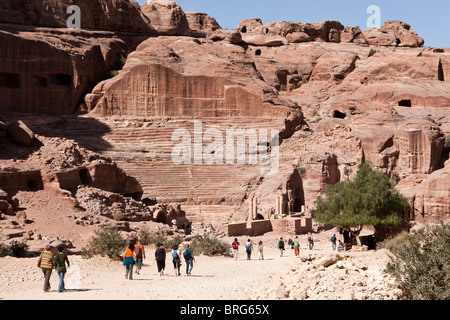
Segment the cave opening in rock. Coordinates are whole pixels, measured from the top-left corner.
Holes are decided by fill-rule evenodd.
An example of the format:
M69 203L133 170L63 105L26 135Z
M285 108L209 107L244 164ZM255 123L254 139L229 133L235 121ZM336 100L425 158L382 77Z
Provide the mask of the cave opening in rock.
M438 80L441 81L445 81L444 76L443 68L441 60L439 60L438 71Z
M398 106L403 107L412 107L412 101L408 99L404 99L406 100L402 100L398 102Z
M255 218L255 220L264 220L264 217L260 214L258 213Z
M8 88L12 89L16 89L20 88L20 75L18 74L12 73L8 73L0 72L0 87Z
M32 180L28 181L27 182L27 188L31 190L35 190L37 188L37 184L36 181Z
M288 196L289 206L289 210L291 214L298 213L302 212L303 207L305 204L305 199L302 178L298 170L294 170L294 171L287 183Z
M345 119L346 118L346 114L341 112L337 110L334 110L333 113L333 118L341 119Z
M48 78L50 83L64 86L68 86L72 84L72 76L68 74L49 74Z
M260 56L262 53L263 52L259 49L258 48L255 52L256 57L257 56Z
M92 183L92 178L88 169L84 168L79 171L79 175L82 183L84 184L88 184Z
M246 33L247 31L247 27L245 26L244 25L241 29L241 33Z

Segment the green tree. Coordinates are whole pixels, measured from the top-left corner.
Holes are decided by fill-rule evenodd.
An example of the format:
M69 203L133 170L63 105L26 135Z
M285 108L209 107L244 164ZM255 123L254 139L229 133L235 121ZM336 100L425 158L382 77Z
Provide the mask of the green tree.
M387 265L386 272L394 276L397 284L407 298L415 300L450 300L450 292L449 288L450 282L450 224L442 224L439 226L428 226L410 234L406 243L392 250L394 256L390 256L391 260Z
M320 197L315 201L316 207L315 218L317 222L335 225L349 231L355 236L360 244L359 235L364 226L391 226L400 224L404 213L410 208L407 200L395 190L393 184L383 172L373 169L370 163L364 163L358 167L359 171L353 181L337 183L326 188L325 197Z

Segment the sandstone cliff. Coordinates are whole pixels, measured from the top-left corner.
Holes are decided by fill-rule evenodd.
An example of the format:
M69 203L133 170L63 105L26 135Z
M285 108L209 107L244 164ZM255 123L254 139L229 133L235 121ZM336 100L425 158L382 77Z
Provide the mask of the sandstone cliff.
M33 114L27 124L38 134L69 138L114 160L139 182L144 196L166 203L179 202L190 206L187 215L192 219L213 221L219 224L232 220L248 219L248 199L258 198L258 215L268 218L279 195L283 198L283 214L289 215L303 211L309 214L314 211L314 201L327 185L350 179L355 175L358 164L369 160L382 169L410 200L412 210L407 219L449 219L448 194L450 189L444 178L448 169L449 147L444 145L445 137L450 135L450 48L423 48L424 40L405 22L387 21L382 28L362 31L359 27L343 26L339 21L324 21L315 23L279 22L265 24L259 19L244 19L235 30L223 30L215 19L204 13L186 13L173 1L150 0L140 7L134 1L116 0L97 0L79 4L83 12L88 12L81 30L70 30L65 27L67 1L40 0L23 7L14 5L14 0L0 3L0 111L10 117L11 113ZM238 163L207 165L203 162L175 165L170 156L176 144L171 138L174 131L182 129L194 138L195 122L202 121L202 135L208 130L223 133L227 130L279 130L281 139L278 175L266 176L255 164ZM275 147L269 138L258 136L257 145L270 152ZM203 149L211 141L202 141ZM252 153L246 150L247 160Z

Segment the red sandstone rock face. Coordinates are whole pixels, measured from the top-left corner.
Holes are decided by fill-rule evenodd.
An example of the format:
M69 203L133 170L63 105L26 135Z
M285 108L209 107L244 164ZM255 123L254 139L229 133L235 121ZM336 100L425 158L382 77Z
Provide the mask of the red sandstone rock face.
M245 116L256 117L287 117L290 111L289 105L294 105L278 98L274 89L258 78L258 74L253 65L253 60L245 54L245 50L241 47L185 38L158 37L146 40L130 55L124 68L118 76L101 83L94 88L92 95L87 95L86 104L95 115L110 116L114 115L125 116L178 116L201 117Z
M3 25L0 31L0 39L2 46L0 53L0 103L4 112L36 113L49 114L73 114L76 110L82 96L100 80L104 79L107 75L120 61L120 56L126 56L129 48L125 41L118 38L112 33L104 32L72 31L65 29L36 29Z
M81 13L81 29L97 29L118 32L129 32L138 33L155 34L155 30L151 27L149 19L143 15L137 2L133 0L91 0L87 1L73 0L36 0L28 1L24 4L18 4L18 2L13 0L3 0L0 4L0 21L6 23L11 23L15 24L57 28L67 28L67 20L72 15L67 13L67 8L72 5L76 5L80 7Z
M358 164L368 160L383 170L409 199L412 206L411 218L448 217L448 187L444 163L449 153L444 147L444 137L450 133L449 49L420 48L424 42L406 23L389 21L380 29L362 30L332 21L313 23L277 22L264 25L260 19L245 19L236 30L222 30L212 18L202 13L185 13L174 1L152 1L121 14L113 24L113 14L123 6L123 1L91 2L104 4L109 9L99 13L99 20L86 20L96 29L106 28L116 31L133 30L147 35L124 37L104 31L71 31L1 25L0 38L5 45L0 50L0 95L2 111L56 114L72 114L79 103L89 116L62 121L43 119L31 125L33 131L77 139L90 149L97 150L117 161L127 174L136 177L144 195L166 202L177 201L194 205L227 204L233 209L213 211L219 219L247 219L248 199L257 197L259 214L267 218L280 195L284 199L283 208L285 214L314 209L314 200L323 193L327 185L354 178ZM216 166L194 165L174 166L169 157L173 146L170 134L181 127L192 133L193 119L203 120L206 128L218 129L279 128L282 132L279 174L271 177L262 176L258 168L248 165L228 165ZM27 8L11 10L10 2L1 2L0 19L5 19L6 10L21 23L50 25L62 28L63 21L55 11L37 22ZM98 177L97 186L108 187L107 176L118 173L112 166L83 165L83 177ZM137 50L129 55L123 68L117 76L101 82L103 73L115 67L119 57L142 40ZM66 168L52 181L57 184L78 185L81 171ZM133 17L165 36L147 38L153 31L129 21ZM214 215L193 207L191 215L214 220ZM110 187L127 184L123 179L112 179ZM129 193L140 192L132 180L128 186ZM47 58L37 63L35 56ZM69 86L66 75L72 78Z

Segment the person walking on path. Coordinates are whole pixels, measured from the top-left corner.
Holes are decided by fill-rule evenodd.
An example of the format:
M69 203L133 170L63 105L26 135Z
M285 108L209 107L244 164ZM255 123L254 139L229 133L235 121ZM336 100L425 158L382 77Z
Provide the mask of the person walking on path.
M258 253L258 259L260 260L264 260L263 247L263 242L261 241L259 241L257 249Z
M251 240L252 239L248 239L247 243L244 245L246 246L247 260L251 260L251 256L253 244Z
M280 257L282 257L285 249L285 244L282 237L281 236L279 242L278 240L278 244L277 246L280 251Z
M50 289L50 280L52 272L52 270L54 267L54 255L51 251L52 247L49 245L47 245L44 250L39 256L37 266L42 269L44 276L44 292L48 292Z
M174 246L172 252L173 263L175 275L177 276L181 276L180 270L181 264L181 252L178 248L178 246Z
M297 235L293 241L294 243L294 253L296 257L299 256L300 248L298 236Z
M136 273L139 274L143 264L143 260L146 258L145 255L145 251L144 246L140 243L139 239L135 246L134 253L135 251L136 263Z
M313 237L311 232L309 232L308 236L309 250L312 250L314 246L314 242Z
M188 244L186 249L183 254L186 264L186 275L190 276L193 268L193 262L195 262L195 258L193 253L193 249L192 249L190 244Z
M123 264L125 268L125 279L133 280L133 267L135 263L135 261L134 256L135 256L134 252L135 246L133 242L130 242L129 246L126 248L124 256L124 260Z
M232 244L233 252L234 259L237 260L238 254L238 249L240 244L239 243L237 238L235 238Z
M58 254L54 257L55 263L55 267L60 279L58 291L62 293L65 289L64 277L68 267L70 267L70 263L68 258L66 254L64 254L64 245L60 245L58 248ZM67 262L67 267L66 265Z
M165 265L166 255L166 251L163 243L158 243L157 246L158 247L155 252L155 257L157 264L158 271L161 277L162 276L164 275Z
M335 234L333 234L333 235L330 240L331 240L332 246L332 250L335 251L336 249L336 243L337 239Z

